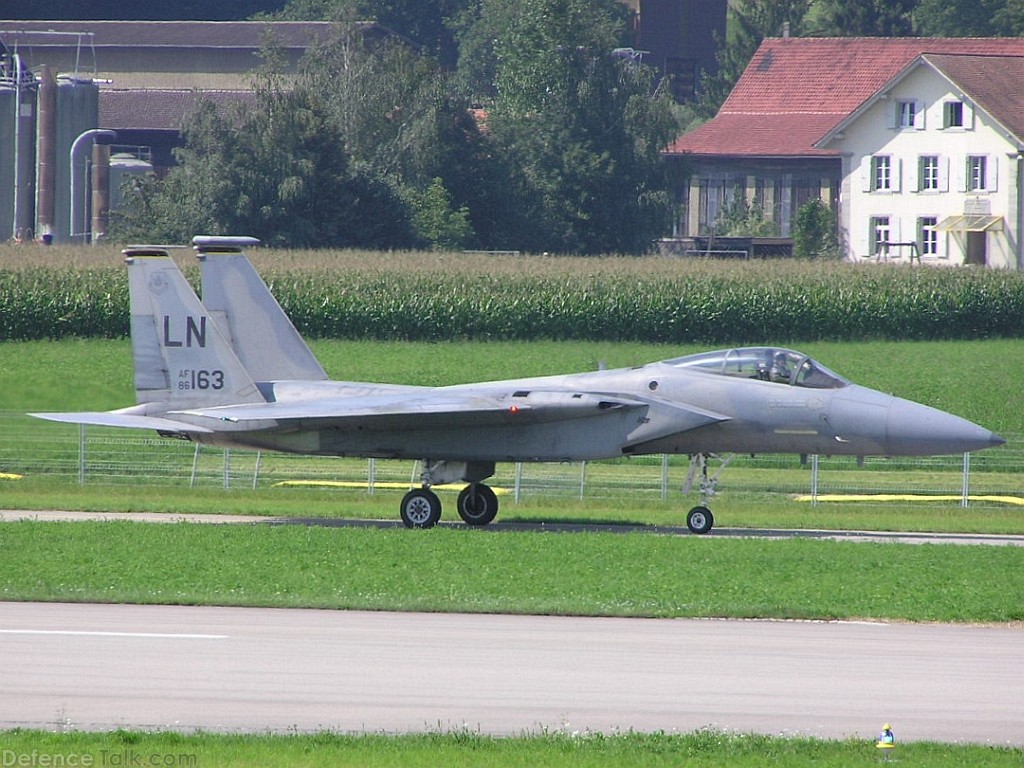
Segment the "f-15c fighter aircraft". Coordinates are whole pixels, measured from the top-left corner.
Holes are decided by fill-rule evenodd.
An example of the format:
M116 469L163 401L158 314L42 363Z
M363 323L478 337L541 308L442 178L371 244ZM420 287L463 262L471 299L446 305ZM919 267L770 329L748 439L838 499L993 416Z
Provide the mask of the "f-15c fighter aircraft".
M665 453L692 455L690 484L698 467L707 481L707 457L731 453L782 453L868 456L958 454L1004 443L996 434L959 417L851 383L803 354L787 349L752 347L704 353L623 369L439 387L331 381L242 251L258 242L253 238L198 236L193 240L201 264L203 301L198 298L166 251L155 247L127 248L136 406L108 412L33 414L54 421L157 430L161 435L221 446L310 454L423 460L422 487L407 492L400 505L400 518L409 527L430 528L441 518L441 504L431 485L461 481L468 483L457 499L458 514L469 525L486 525L498 514L498 497L483 481L494 474L496 462L558 462ZM688 512L687 524L696 534L710 531L714 519L704 503Z

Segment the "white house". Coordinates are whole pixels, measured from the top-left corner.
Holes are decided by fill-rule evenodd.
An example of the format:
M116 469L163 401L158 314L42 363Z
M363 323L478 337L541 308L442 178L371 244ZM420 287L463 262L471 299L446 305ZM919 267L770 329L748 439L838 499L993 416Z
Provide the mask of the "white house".
M1021 268L1021 159L1024 154L1024 97L1019 88L1024 79L1024 56L925 53L917 57L816 143L816 147L840 150L842 157L840 224L850 257L955 265L971 264L1008 268Z
M1024 143L1024 38L782 38L765 38L715 118L676 139L663 153L684 180L675 191L680 206L673 234L681 238L713 234L726 208L741 198L777 226L777 235L791 237L797 211L810 199L819 198L835 211L849 258L917 259L930 264L984 264L995 267L1024 268L1020 230L1022 204L1018 180L1018 155Z

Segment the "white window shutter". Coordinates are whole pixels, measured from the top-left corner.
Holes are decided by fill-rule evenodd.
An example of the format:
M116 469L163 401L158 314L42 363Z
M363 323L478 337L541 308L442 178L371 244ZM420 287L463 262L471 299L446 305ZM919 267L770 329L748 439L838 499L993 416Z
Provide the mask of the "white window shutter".
M939 191L944 192L949 192L950 174L950 161L948 157L940 156L939 159Z
M891 190L894 192L900 192L902 188L903 164L902 158L895 158L893 162L891 159Z
M901 102L897 101L891 101L886 103L886 112L888 120L888 124L887 127L891 129L898 129L900 126L900 118Z
M989 160L988 177L986 181L987 190L993 192L997 191L998 187L998 168L999 160L998 156L989 156Z
M925 104L921 101L915 101L914 129L919 130L925 130Z
M966 130L971 130L974 126L974 111L972 105L965 101L963 103L963 128Z
M861 173L862 191L867 192L873 191L872 164L873 157L867 156L862 160L860 169Z
M918 156L916 160L916 165L914 171L910 176L910 182L909 191L914 192L918 192L922 190L923 186L924 163L922 156Z

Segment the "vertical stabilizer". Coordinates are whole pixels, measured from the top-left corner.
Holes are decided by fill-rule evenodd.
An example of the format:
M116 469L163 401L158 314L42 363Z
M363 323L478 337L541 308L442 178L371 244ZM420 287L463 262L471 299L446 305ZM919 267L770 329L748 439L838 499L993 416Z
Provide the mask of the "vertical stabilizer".
M137 403L167 403L171 409L264 401L253 380L235 354L177 266L164 250L153 248L131 248L124 251L128 268L131 309L131 332Z
M328 376L241 249L259 242L255 238L198 236L193 239L201 264L202 278L202 302L244 366L255 381L306 380L326 380Z

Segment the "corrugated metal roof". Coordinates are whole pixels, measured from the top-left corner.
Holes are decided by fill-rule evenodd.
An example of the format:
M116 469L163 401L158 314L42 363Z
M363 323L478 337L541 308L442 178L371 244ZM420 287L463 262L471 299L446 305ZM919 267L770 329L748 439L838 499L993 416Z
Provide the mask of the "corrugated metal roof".
M197 99L206 98L223 108L235 102L254 102L254 94L250 91L203 91L163 89L141 89L137 90L101 90L99 97L99 127L110 129L134 129L178 131L186 114L194 108Z
M83 33L91 36L91 44L97 47L119 47L246 48L259 49L266 34L271 31L277 43L282 47L304 49L318 38L325 38L334 26L329 22L201 21L44 21L0 20L0 36L8 46L65 47L70 45L68 34Z

